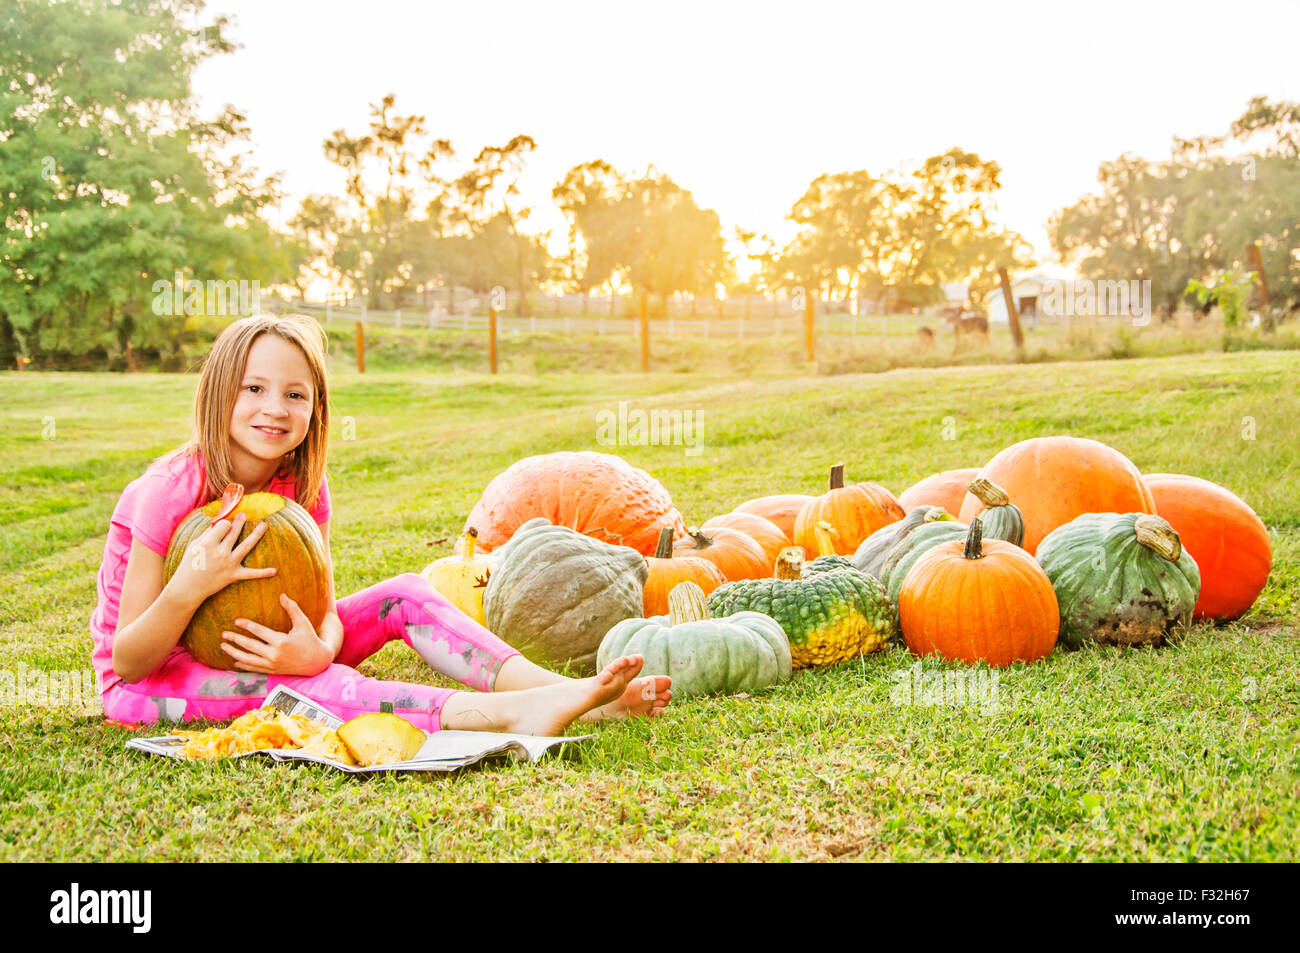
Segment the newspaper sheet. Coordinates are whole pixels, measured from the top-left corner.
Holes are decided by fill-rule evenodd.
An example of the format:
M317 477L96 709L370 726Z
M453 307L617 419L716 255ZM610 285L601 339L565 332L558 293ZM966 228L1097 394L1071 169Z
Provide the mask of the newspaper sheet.
M505 756L532 762L539 759L550 750L571 742L589 739L595 735L552 737L473 731L444 730L427 734L426 741L416 756L410 760L369 767L349 765L295 749L267 749L239 754L232 757L266 756L278 762L301 761L322 764L350 774L370 774L396 772L452 772L490 757ZM289 715L300 715L336 730L344 721L316 702L284 686L277 686L265 701L263 707L273 707ZM187 740L175 735L132 739L125 744L128 748L163 757L184 758L182 750Z

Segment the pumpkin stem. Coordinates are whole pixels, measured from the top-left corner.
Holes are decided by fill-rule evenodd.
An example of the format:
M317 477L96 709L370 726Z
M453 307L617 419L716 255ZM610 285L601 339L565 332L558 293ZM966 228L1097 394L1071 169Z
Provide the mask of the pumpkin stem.
M473 560L478 532L475 527L468 527L462 537L464 541L463 559L468 562Z
M714 546L714 539L706 534L703 530L697 528L695 529L688 528L687 533L690 538L694 540L696 549L701 551Z
M844 463L839 463L832 466L830 473L829 484L829 489L833 490L844 488Z
M951 521L955 519L942 507L936 506L926 511L923 521L925 523L940 521Z
M800 547L787 547L780 552L775 563L773 579L800 579L802 575L803 554Z
M963 554L965 559L978 559L983 557L982 548L982 521L977 517L971 520Z
M672 558L673 540L673 529L669 526L664 526L661 530L658 540L655 558L664 559Z
M978 477L969 484L968 490L988 508L1005 506L1010 502L1009 496L1003 488L982 477Z
M673 587L668 596L669 610L669 618L668 623L670 627L687 622L704 621L711 618L705 593L699 585L691 581L684 581Z
M833 537L840 535L830 522L822 520L815 525L814 530L820 556L837 554L833 541Z
M1182 551L1181 541L1176 531L1167 521L1157 515L1141 515L1134 522L1134 531L1138 543L1148 548L1167 560L1175 562L1180 558Z

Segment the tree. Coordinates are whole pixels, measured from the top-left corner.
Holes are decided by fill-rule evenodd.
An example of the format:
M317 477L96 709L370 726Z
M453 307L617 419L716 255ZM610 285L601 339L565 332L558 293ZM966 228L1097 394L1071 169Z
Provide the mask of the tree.
M1219 273L1250 271L1245 246L1258 240L1272 295L1292 308L1300 307L1300 172L1296 149L1300 103L1272 103L1256 97L1226 136L1175 140L1169 159L1158 161L1127 154L1100 165L1100 191L1054 214L1048 225L1054 249L1067 262L1075 263L1085 278L1109 280L1149 279L1163 315L1167 317L1190 295L1188 289L1206 285ZM1255 145L1255 151L1242 154L1231 149L1232 142Z
M270 283L296 273L298 249L273 233L258 213L275 198L275 182L260 180L231 149L248 134L244 118L230 106L214 120L201 120L190 89L191 74L199 62L234 48L223 38L224 17L199 28L200 0L121 0L117 3L10 0L0 41L0 215L0 349L20 346L40 364L100 358L130 363L139 350L169 351L178 364L186 315L174 315L154 287L181 272L184 279ZM0 354L11 367L13 354Z
M666 301L673 293L710 294L728 278L728 263L717 212L699 208L692 195L667 177L649 172L635 179L626 178L600 159L572 168L552 193L570 223L571 266L576 286L584 291L603 283L628 282L641 291Z
M864 170L820 175L793 206L788 218L800 227L800 232L780 254L766 257L767 281L774 286L804 285L827 297L874 298L887 307L928 303L941 296L940 284L966 280L975 291L990 288L998 266L1012 267L1029 262L1029 247L1019 235L997 227L992 220L992 197L1000 187L998 165L957 148L929 158L916 169L878 177Z

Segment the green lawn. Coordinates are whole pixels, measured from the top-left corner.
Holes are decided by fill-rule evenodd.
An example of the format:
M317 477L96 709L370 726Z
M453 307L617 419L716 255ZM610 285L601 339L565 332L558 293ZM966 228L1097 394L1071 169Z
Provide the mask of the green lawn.
M571 760L528 766L499 763L451 777L380 777L360 782L323 769L278 767L259 759L213 764L171 764L123 750L128 733L61 708L0 708L0 860L437 859L881 859L1298 860L1300 828L1300 352L1256 351L1109 362L1013 365L752 379L734 373L487 375L412 369L357 375L338 368L333 385L332 543L342 594L442 556L487 480L522 455L569 448L613 451L661 478L692 525L766 492L821 492L830 463L845 461L850 479L875 479L897 492L935 470L981 464L1001 447L1028 436L1068 433L1100 439L1127 453L1142 470L1188 472L1225 484L1253 505L1275 536L1271 583L1249 617L1228 627L1198 626L1182 645L1164 650L1057 652L1042 663L999 673L995 705L901 703L899 689L917 661L899 649L827 670L805 671L762 696L676 702L665 720L608 725ZM88 668L95 579L111 509L124 485L187 433L193 376L0 373L0 670ZM600 447L595 414L619 403L701 412L705 451L689 457L680 446ZM436 681L404 645L390 646L363 667L369 675ZM963 671L926 660L922 672Z

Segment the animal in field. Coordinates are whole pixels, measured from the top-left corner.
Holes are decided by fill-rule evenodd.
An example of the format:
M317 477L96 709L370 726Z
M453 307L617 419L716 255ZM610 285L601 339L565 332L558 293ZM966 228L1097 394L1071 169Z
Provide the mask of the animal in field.
M945 321L954 327L954 348L960 347L966 338L987 347L989 326L987 317L960 309L955 309L945 317Z
M924 325L917 328L918 342L921 349L926 351L933 350L935 341L935 333L933 329Z

